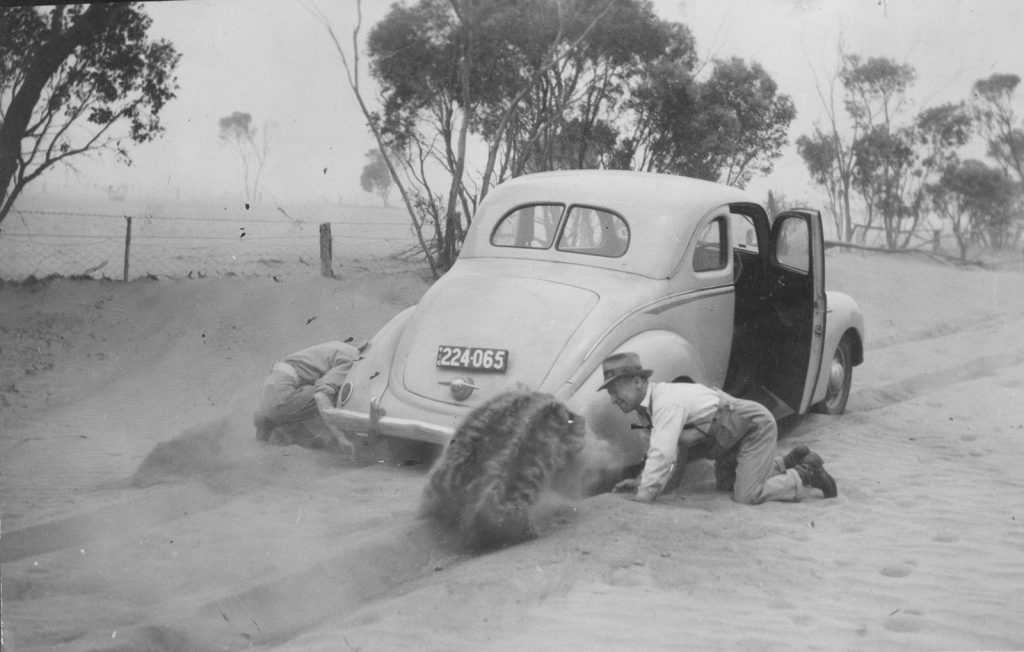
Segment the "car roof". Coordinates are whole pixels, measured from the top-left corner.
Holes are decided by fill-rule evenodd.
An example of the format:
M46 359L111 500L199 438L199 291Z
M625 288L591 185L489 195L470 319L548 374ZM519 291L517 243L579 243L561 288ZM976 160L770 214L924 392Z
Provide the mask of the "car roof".
M607 170L572 170L539 173L521 176L504 183L491 190L479 209L461 250L460 258L495 257L551 260L619 270L656 278L666 278L672 273L698 222L711 210L732 203L759 203L743 190L714 182L666 174ZM630 229L630 244L626 254L618 258L608 258L548 250L495 247L490 242L490 236L498 221L513 208L527 203L554 203L579 204L613 210L624 218Z

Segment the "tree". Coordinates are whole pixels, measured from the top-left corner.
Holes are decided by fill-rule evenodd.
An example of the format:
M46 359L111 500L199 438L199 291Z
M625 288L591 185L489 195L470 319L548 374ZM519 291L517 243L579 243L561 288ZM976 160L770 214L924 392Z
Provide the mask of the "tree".
M788 128L796 113L791 98L777 92L777 85L758 63L749 64L738 58L716 61L710 77L702 82L695 80L692 61L660 58L652 63L627 104L637 117L635 131L621 142L621 148L616 157L616 166L692 176L744 187L755 173L768 174L788 139Z
M853 184L852 155L850 159L850 167L846 166L845 144L834 130L830 133L826 133L816 126L813 134L801 136L796 143L798 153L804 161L812 180L824 189L828 198L829 206L834 217L837 235L842 240L848 242L852 240L853 232L853 225L850 213L850 193Z
M837 228L837 236L847 242L852 241L854 233L851 198L853 190L854 164L853 144L860 137L859 126L855 121L850 128L851 133L847 139L842 134L840 112L836 105L843 62L847 59L840 46L839 52L840 70L831 75L825 83L818 81L815 73L816 89L828 122L823 129L816 124L812 135L800 137L797 141L798 152L804 160L813 180L826 190Z
M867 226L876 214L881 217L887 246L896 247L902 233L909 238L902 228L907 214L905 202L900 190L912 165L915 153L909 142L910 133L897 125L897 119L906 101L906 91L917 76L912 66L894 63L891 59L871 57L865 61L856 55L848 55L845 60L840 78L846 91L844 104L848 113L862 135L853 145L854 165L854 184L864 199L867 207Z
M528 172L604 166L612 154L622 126L617 111L634 83L643 77L648 62L668 54L677 59L695 60L693 40L687 29L660 21L648 4L637 2L593 2L562 6L546 0L540 0L516 19L529 24L530 30L516 37L512 46L524 54L520 75L524 95L497 94L494 102L484 103L480 109L483 139L493 142L500 135L508 146L494 151L505 156L496 182ZM532 54L556 46L566 52L557 65L535 66ZM492 125L505 126L503 133ZM510 27L498 25L500 32Z
M1024 182L1024 122L1019 121L1013 106L1014 94L1020 82L1020 77L1012 74L995 74L986 79L977 81L974 86L974 112L982 134L988 142L989 154L1004 169L1015 174L1018 181Z
M814 181L825 189L837 218L837 229L844 239L851 240L854 230L851 209L851 190L860 195L866 208L865 230L870 229L875 218L880 216L887 247L906 247L922 219L923 186L956 144L949 140L955 130L940 119L951 111L944 109L908 125L899 121L906 103L906 91L917 75L912 67L883 58L864 58L840 52L841 66L827 93L818 85L819 96L824 104L829 123L825 130L816 125L814 132L797 139L798 149ZM845 134L841 133L836 101L837 81L842 87L842 103L849 121ZM955 132L966 143L966 131Z
M1006 227L1011 230L1015 223L1018 238L1024 230L1024 121L1014 109L1015 94L1021 78L1013 74L995 74L986 79L980 80L974 84L974 114L982 136L986 139L988 146L988 155L995 160L1007 176L1015 176L1017 182L1016 205L1016 218Z
M364 167L360 179L361 187L367 192L374 192L382 199L384 206L388 207L388 199L392 185L392 180L382 153L377 149L371 149L365 154L368 161Z
M774 162L781 154L781 150L788 142L788 129L797 112L790 97L778 93L777 84L758 63L748 65L741 59L733 58L726 61L716 61L711 77L700 86L700 96L707 126L719 135L710 154L714 163L714 177L730 185L745 186L754 173L765 175L771 172Z
M961 259L965 260L969 245L984 239L998 248L1004 241L1012 223L1014 199L1019 190L1011 180L1007 179L1002 170L990 167L979 161L969 160L957 165L950 165L945 168L938 182L928 186L927 191L933 207L950 224L957 241Z
M112 150L125 165L131 163L125 140L143 144L164 132L158 117L165 104L174 97L177 86L173 73L181 56L167 40L152 41L146 36L152 20L134 3L99 3L88 5L57 5L45 10L28 7L0 7L0 223L25 187L57 163L69 164L73 157L92 151ZM119 126L126 127L126 133L116 132Z
M405 205L411 220L414 232L435 278L439 277L440 271L431 248L424 236L425 221L417 209L416 200L397 170L397 163L386 152L384 138L379 123L379 118L369 109L363 96L360 84L360 58L357 44L362 27L361 0L356 0L357 20L352 32L353 49L350 58L326 16L315 5L310 9L326 31L340 60L346 76L346 81L362 112L382 154L383 159Z
M372 111L357 97L410 215L435 274L445 272L454 261L473 212L490 188L505 179L534 171L587 167L637 167L640 160L648 170L678 171L672 134L664 128L684 110L659 88L647 96L660 104L653 109L634 98L651 72L666 71L665 82L705 92L704 102L693 105L705 113L680 122L695 143L706 147L692 157L707 162L703 176L743 183L753 172L769 168L780 147L793 107L759 66L722 61L709 83L697 84L694 79L695 50L692 36L684 26L660 20L647 0L519 0L420 0L412 5L396 4L369 33L367 44L371 73L380 87L380 112ZM350 85L355 90L359 75L321 15L345 66ZM487 153L482 169L467 165L467 142ZM702 137L701 128L729 124L728 139Z
M877 125L864 134L854 145L854 186L865 200L869 214L869 225L871 221L870 216L876 214L881 216L886 245L890 249L906 245L909 235L903 227L903 223L909 212L902 192L903 183L915 161L915 152L910 143L910 135L906 130L890 131L885 125Z
M969 142L973 127L971 116L963 103L949 103L923 110L916 117L910 133L918 153L914 159L909 174L905 175L903 193L910 219L907 235L901 246L906 246L912 233L924 222L928 208L928 185L946 170L959 164L958 149Z
M381 88L382 114L372 114L370 121L409 188L414 223L433 225L433 246L441 273L453 264L475 207L494 183L529 170L546 169L555 154L588 158L587 147L601 137L576 141L577 150L558 149L560 128L572 120L565 107L587 84L591 72L577 68L585 40L620 4L629 9L638 3L609 1L571 5L564 13L558 3L547 0L525 0L521 3L423 0L412 6L394 5L388 15L373 28L367 40L372 72ZM471 135L482 140L487 152L485 167L476 179L466 177L466 145ZM430 171L439 167L448 178L448 191L442 194ZM597 121L586 114L572 125L583 134ZM597 102L592 85L583 95Z
M255 203L259 198L259 183L269 150L268 127L265 123L262 135L252 123L252 116L248 113L235 111L230 115L219 119L219 138L234 148L241 160L243 168L243 176L244 198L247 203Z

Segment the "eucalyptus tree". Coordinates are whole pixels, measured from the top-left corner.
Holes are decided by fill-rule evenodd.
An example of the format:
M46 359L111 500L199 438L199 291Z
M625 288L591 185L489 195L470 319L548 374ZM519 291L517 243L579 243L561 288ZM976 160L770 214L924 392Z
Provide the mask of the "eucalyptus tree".
M848 55L840 77L846 91L845 102L846 110L863 135L853 144L854 160L854 185L864 200L867 211L866 227L870 227L876 215L880 216L887 245L894 248L900 234L900 228L906 216L905 204L900 190L905 176L912 166L914 153L911 132L898 124L907 103L907 90L916 79L916 72L910 65L897 63L891 59L872 57L865 60L856 55Z
M435 274L444 272L453 262L476 205L494 185L510 177L541 170L592 167L627 167L698 175L743 185L753 172L768 170L781 148L794 109L763 69L736 61L717 62L709 81L695 81L697 59L692 35L684 26L658 19L649 0L635 0L419 0L412 5L396 4L368 34L369 69L379 88L379 111L372 111L357 88L357 49L349 58L321 14L347 69L349 79L410 215ZM695 102L687 104L669 92L679 83L693 91ZM470 147L477 153L472 167L467 152Z
M174 72L180 57L170 41L149 39L151 20L137 3L96 3L87 5L61 4L48 7L17 6L0 8L0 223L7 216L18 196L27 185L58 163L70 164L73 158L90 152L111 151L125 164L132 162L126 144L148 142L163 132L159 114L178 89Z
M825 190L833 217L837 235L841 240L849 242L853 239L854 227L851 212L851 193L853 186L853 165L852 146L839 135L834 116L830 115L830 123L828 132L816 125L812 134L800 136L796 141L797 151L803 160L813 182Z
M259 184L269 151L269 126L265 124L262 132L253 124L252 115L246 112L235 111L232 114L219 118L219 139L232 147L239 156L243 170L244 201L255 203L259 197Z
M1019 190L1016 184L1006 176L1002 169L989 166L977 160L969 160L962 163L948 165L937 182L928 185L927 193L933 208L950 226L957 242L961 259L965 261L969 245L984 241L997 248L1003 245L1010 231L1008 227L1012 224L1015 198Z
M941 128L935 116L907 122L908 90L916 78L916 71L910 66L885 58L863 58L841 52L839 70L826 94L819 82L818 90L829 123L824 128L816 125L813 132L797 139L797 148L813 180L825 189L837 218L837 230L846 241L852 239L855 228L851 207L851 195L856 192L864 202L865 218L860 225L867 231L880 216L887 247L906 246L921 218L921 196L926 175L934 173L939 156L936 147L945 142L935 131ZM836 104L836 84L842 87L841 98L847 120L844 130Z
M388 200L392 186L392 179L384 160L384 156L379 149L371 149L365 153L367 162L361 173L360 182L364 191L378 194L386 208L388 205Z
M1015 178L1017 191L1014 196L1016 219L1006 225L1007 239L1015 229L1017 239L1024 231L1024 118L1017 110L1018 99L1016 93L1020 80L1019 75L1002 73L977 81L974 86L974 116L981 134L988 146L988 154L1000 167L1009 178Z
M744 187L755 174L768 174L788 141L788 128L796 114L792 99L778 91L777 84L758 63L749 64L738 58L714 61L712 71L706 81L697 80L697 62L692 53L692 39L687 32L677 31L672 55L664 56L649 62L642 77L625 104L633 114L632 129L620 140L613 166L686 175Z
M1008 173L1015 174L1017 181L1024 182L1024 120L1015 109L1015 92L1021 81L1019 76L1014 74L994 74L988 78L977 81L974 85L974 113L981 133L988 145L988 154Z

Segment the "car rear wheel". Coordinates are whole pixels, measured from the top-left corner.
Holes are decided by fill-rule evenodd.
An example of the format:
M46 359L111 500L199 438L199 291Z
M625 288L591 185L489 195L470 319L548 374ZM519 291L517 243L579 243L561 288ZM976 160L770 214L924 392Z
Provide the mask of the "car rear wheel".
M852 379L853 362L850 339L844 336L840 342L827 369L828 375L828 380L826 396L824 400L814 406L814 412L835 415L842 414L845 410L849 396Z

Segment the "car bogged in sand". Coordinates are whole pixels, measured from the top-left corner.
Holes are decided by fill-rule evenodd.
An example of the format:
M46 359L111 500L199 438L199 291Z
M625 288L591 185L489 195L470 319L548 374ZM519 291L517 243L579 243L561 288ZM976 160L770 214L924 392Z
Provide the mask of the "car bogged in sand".
M845 410L854 367L863 361L864 321L856 302L845 294L825 290L825 259L821 215L813 209L790 210L771 219L763 206L741 189L711 182L662 174L590 170L541 173L516 178L493 189L476 212L455 265L425 293L420 302L398 314L373 337L333 403L320 395L319 410L332 431L351 440L383 443L398 459L427 458L449 442L459 422L472 408L505 391L526 389L549 393L586 419L587 437L607 442L624 469L642 459L646 443L601 391L603 359L616 352L633 351L654 371L653 381L695 380L765 404L778 416L813 410L838 415Z

